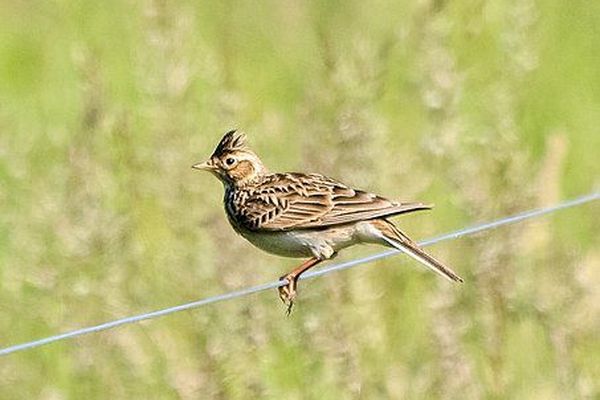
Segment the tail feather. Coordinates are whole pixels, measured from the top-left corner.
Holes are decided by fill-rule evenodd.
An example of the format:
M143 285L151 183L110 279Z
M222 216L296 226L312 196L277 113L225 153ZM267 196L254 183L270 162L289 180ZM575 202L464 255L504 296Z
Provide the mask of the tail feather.
M464 280L449 268L419 247L419 246L388 221L387 222L387 229L380 229L382 235L382 239L391 246L405 253L427 267L434 272L451 281L462 283Z

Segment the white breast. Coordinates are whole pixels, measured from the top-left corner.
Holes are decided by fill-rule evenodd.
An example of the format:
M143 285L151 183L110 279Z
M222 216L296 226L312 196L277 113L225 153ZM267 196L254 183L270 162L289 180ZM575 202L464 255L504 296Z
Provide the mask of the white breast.
M312 256L311 246L309 241L293 232L263 232L259 233L250 231L241 231L240 234L255 246L267 252L286 257L291 257L295 258L308 257Z
M270 253L288 257L298 258L315 256L321 259L326 259L330 258L338 251L355 243L355 226L347 226L334 227L324 230L305 230L273 232L263 232L259 233L245 230L239 231L240 234L254 245L259 248Z

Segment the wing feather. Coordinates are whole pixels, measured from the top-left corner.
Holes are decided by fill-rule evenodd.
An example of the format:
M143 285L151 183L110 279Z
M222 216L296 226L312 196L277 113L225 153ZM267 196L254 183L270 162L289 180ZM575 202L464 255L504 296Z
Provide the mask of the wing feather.
M392 201L371 193L350 188L343 184L325 176L314 174L285 173L287 174L271 174L259 185L245 190L237 199L233 199L233 207L227 208L236 211L236 219L246 228L257 231L282 231L294 229L312 229L390 216L403 213L431 208L431 206L421 203L401 203Z

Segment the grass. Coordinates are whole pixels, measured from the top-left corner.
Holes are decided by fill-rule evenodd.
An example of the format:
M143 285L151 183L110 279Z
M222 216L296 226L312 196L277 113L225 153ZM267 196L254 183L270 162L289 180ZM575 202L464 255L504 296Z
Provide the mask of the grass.
M273 170L314 170L395 198L437 203L434 212L401 218L397 222L416 239L597 190L600 107L600 4L548 0L493 3L480 1L326 2L134 2L48 1L2 2L0 34L0 343L5 346L274 279L296 263L259 252L234 234L221 211L221 188L213 178L192 172L188 166L208 155L222 133L235 126L247 131L256 150ZM464 275L467 283L454 288L401 257L304 283L294 315L286 319L275 293L267 293L5 357L0 364L0 398L139 398L194 399L299 398L589 399L600 396L600 341L598 204L593 204L524 224L433 247L431 251ZM349 258L368 251L359 247L340 257Z

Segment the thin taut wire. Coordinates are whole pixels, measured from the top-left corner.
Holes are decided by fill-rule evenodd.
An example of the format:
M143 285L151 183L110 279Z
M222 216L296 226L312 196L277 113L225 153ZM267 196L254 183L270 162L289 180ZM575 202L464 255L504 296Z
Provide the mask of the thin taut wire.
M151 312L123 318L92 326L74 330L60 334L0 349L0 356L37 347L51 343L114 328L123 325L155 318L182 311L201 307L209 304L241 297L281 286L288 283L284 281L275 281L235 291ZM444 241L458 238L487 230L533 218L568 208L574 207L600 199L600 192L596 192L552 206L528 211L487 223L482 223L420 242L420 246L427 246ZM309 279L325 275L330 273L388 257L399 253L399 250L389 250L377 254L337 264L304 274L300 279Z

